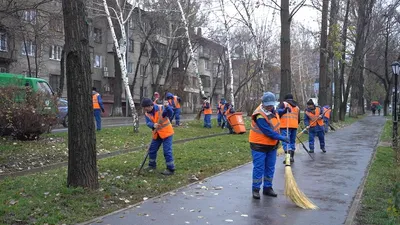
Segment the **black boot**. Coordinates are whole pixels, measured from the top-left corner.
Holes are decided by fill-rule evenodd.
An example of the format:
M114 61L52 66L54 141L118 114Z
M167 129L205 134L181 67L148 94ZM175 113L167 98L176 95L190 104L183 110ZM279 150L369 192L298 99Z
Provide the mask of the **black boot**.
M259 190L253 190L252 193L253 198L256 199L260 199L260 195Z
M294 151L290 151L290 162L293 163L294 161L294 156L295 152Z
M274 191L272 187L267 187L269 188L264 188L263 191L263 195L274 197L277 197L277 195Z
M326 152L325 148L323 148L321 149L323 153L327 153Z

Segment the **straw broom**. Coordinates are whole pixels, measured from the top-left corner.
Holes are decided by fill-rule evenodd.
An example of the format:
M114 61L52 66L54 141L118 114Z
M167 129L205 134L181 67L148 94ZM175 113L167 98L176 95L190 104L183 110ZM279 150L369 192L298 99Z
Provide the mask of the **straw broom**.
M285 192L284 194L294 203L298 206L304 209L317 209L318 207L310 200L308 198L298 187L298 186L295 180L291 169L290 160L290 153L288 150L285 156ZM289 139L288 124L287 126L287 136Z

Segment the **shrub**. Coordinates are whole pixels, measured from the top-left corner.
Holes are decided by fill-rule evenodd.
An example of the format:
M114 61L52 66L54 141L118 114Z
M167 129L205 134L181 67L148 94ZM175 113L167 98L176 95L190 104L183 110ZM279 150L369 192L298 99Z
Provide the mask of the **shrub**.
M49 130L51 125L56 123L57 103L56 105L55 97L51 96L46 96L40 92L33 92L31 87L6 86L8 87L0 87L0 135L9 135L21 140L28 140L37 139L39 135Z

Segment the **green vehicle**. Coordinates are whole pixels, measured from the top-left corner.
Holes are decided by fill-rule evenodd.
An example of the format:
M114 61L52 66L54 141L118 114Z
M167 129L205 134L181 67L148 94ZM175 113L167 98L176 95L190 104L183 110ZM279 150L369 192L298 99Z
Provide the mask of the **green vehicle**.
M57 110L57 105L55 99L54 93L47 81L43 79L30 77L25 77L24 75L16 74L4 73L0 73L0 89L1 93L0 100L1 104L13 104L15 106L10 105L7 107L12 108L19 107L26 104L29 105L26 107L34 107L34 114L38 115L45 115L47 122L41 126L47 126L51 127L54 123L50 121L56 118ZM0 120L0 127L4 127L6 125L4 121L2 123ZM13 113L11 117L18 116L18 113ZM23 116L20 120L24 120ZM14 112L20 112L18 110ZM16 105L13 103L18 103Z

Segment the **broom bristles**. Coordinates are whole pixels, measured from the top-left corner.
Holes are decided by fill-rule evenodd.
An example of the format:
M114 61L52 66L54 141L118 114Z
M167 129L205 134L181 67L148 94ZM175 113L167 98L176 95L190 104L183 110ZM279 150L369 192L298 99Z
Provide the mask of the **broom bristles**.
M291 167L290 166L290 162L289 160L289 165L285 166L285 192L284 194L294 203L298 206L304 209L310 209L314 210L319 208L299 189L297 184L294 178Z

